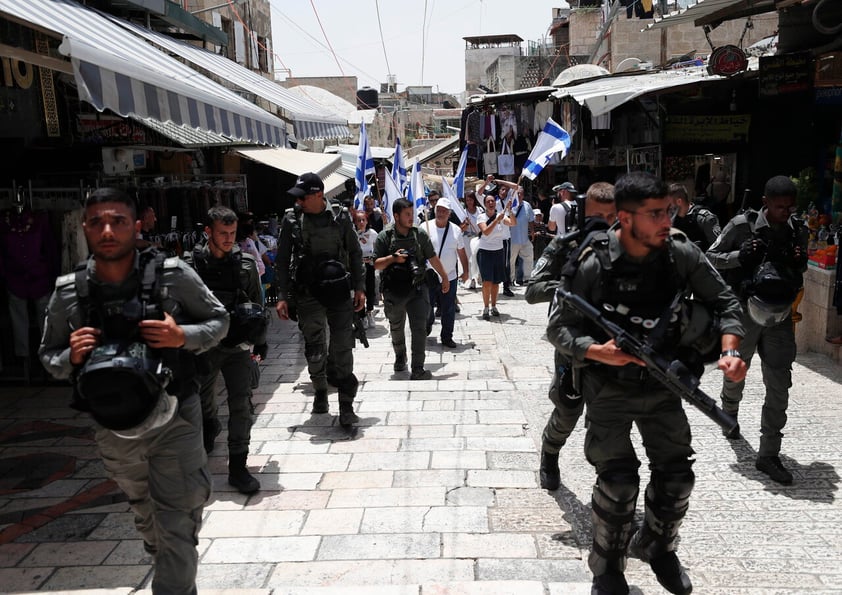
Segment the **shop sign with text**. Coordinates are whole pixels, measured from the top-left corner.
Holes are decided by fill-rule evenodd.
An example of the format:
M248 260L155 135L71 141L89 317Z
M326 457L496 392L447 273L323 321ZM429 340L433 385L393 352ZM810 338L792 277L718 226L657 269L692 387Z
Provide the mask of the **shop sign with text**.
M690 115L668 116L666 123L664 137L664 142L671 143L722 143L747 142L751 120L751 114L729 114L727 115Z

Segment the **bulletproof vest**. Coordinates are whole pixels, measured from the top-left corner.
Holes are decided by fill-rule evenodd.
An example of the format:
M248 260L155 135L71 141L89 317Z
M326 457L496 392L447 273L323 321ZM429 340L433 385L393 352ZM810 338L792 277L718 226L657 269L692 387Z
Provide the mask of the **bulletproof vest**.
M675 268L668 242L666 249L660 251L654 261L642 266L623 257L605 267L609 259L607 244L595 243L594 248L603 266L602 278L596 306L611 320L640 339L649 339L655 348L677 339L680 304L678 296L680 289ZM603 339L608 339L601 330L594 329Z
M84 325L94 326L102 331L102 341L127 342L137 339L138 335L137 323L142 319L160 319L164 317L160 307L160 298L159 291L165 254L154 249L148 249L140 253L138 267L129 278L118 286L101 282L88 278L87 261L77 266L74 272L76 292Z
M399 295L404 295L423 282L425 271L425 260L420 253L420 243L418 239L418 229L413 227L410 234L405 237L398 237L393 227L386 231L389 242L389 254L393 254L397 251L403 249L410 254L404 263L395 263L386 268L381 274L383 280L384 288Z
M164 390L172 378L172 371L164 365L161 352L144 345L138 330L140 320L163 318L163 311L160 307L160 284L165 254L155 250L141 252L138 269L128 280L118 286L100 283L88 278L87 266L77 267L75 274L75 288L84 324L102 329L101 341L89 356L76 375L76 406L89 412L100 425L113 430L127 430L144 422L158 404Z
M684 217L676 217L673 223L673 227L682 231L688 238L692 242L698 244L704 251L707 247L707 239L703 231L699 222L699 213L700 207L693 205Z
M242 266L242 254L239 248L235 246L230 253L221 258L216 258L201 246L195 246L192 255L193 265L199 275L218 300L225 306L226 310L230 313L238 303L248 300L242 297L244 284L243 277L245 273Z
M300 287L309 287L318 280L313 277L315 270L320 263L329 260L335 260L349 271L349 260L348 251L345 245L345 237L340 220L348 217L347 209L343 208L335 218L329 209L318 215L308 216L301 213L291 213L293 225L293 248L298 254L299 263L296 269L295 283ZM332 221L326 226L316 226L310 217L330 217Z

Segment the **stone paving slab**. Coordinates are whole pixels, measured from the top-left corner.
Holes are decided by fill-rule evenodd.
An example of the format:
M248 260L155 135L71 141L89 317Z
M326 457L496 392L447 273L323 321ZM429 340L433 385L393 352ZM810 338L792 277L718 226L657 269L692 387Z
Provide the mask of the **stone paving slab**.
M228 487L224 431L209 462L215 488L200 536L200 595L570 595L589 594L590 493L595 476L583 456L584 427L580 422L561 454L562 487L552 494L538 488L537 470L540 435L551 406L546 397L552 351L542 339L546 307L525 305L520 297L502 299L503 321L481 321L479 294L460 290L464 315L457 318L455 338L466 347L451 352L428 340L428 362L435 379L417 383L391 371L392 348L380 313L370 350L357 349L360 427L350 433L337 425L336 392L330 391L331 414L310 415L312 394L296 326L273 321L269 357L254 401L258 410L249 463L263 490L248 497ZM740 420L746 440L727 442L708 419L687 406L693 430L697 480L678 550L698 593L717 595L826 594L842 592L842 509L837 500L842 452L841 368L822 356L801 353L794 367L788 423L782 456L797 478L792 487L774 485L754 469L763 390L758 361L749 373ZM46 454L69 457L70 469L24 490L0 491L0 591L12 593L148 593L153 566L132 526L128 505L115 490L84 505L80 499L105 482L85 416L68 408L66 387L0 388L0 459ZM663 593L647 564L631 558L627 574L634 595ZM711 395L718 394L722 376L709 371L701 385ZM649 481L645 458L637 436L633 437L642 459L641 484Z

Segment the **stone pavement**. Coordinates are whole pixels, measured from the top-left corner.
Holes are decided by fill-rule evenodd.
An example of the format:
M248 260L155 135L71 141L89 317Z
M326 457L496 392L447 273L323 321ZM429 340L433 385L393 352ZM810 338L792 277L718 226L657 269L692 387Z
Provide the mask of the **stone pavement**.
M215 487L200 536L200 593L422 595L552 595L590 593L587 559L592 469L583 458L584 429L578 427L562 454L562 487L552 494L539 489L536 472L541 430L550 406L546 396L552 348L542 339L547 305L528 306L521 296L500 299L501 319L483 322L479 293L460 289L462 305L455 332L458 350L442 349L436 339L438 324L428 342L427 364L435 379L411 382L407 373L393 373L391 345L382 312L370 333L371 349L356 348L360 428L349 433L336 425L337 403L331 392L331 414L310 415L311 391L300 337L294 324L273 322L269 355L255 399L258 414L249 461L264 489L249 498L233 491L226 482L225 432L209 460ZM836 500L842 454L840 368L823 356L804 354L796 364L783 459L795 476L795 485L783 488L765 479L754 468L763 387L758 366L751 370L740 420L746 440L729 443L701 413L688 411L694 431L697 482L678 551L699 593L726 594L793 593L842 593L842 508ZM67 387L0 388L0 592L147 593L152 566L133 527L128 505L107 478L97 457L88 420L67 408ZM631 559L627 575L634 593L662 593L647 565ZM711 371L702 383L710 395L718 394L721 374Z

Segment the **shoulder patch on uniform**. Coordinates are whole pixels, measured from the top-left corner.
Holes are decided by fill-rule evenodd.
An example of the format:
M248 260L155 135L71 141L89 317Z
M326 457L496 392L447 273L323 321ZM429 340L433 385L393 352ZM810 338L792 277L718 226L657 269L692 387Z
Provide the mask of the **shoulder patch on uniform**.
M60 276L56 279L55 286L57 289L75 283L75 273L68 273Z
M169 257L164 260L163 266L165 269L178 268L180 260L177 256L175 257Z
M684 242L688 241L688 237L682 230L675 228L670 228L670 238L675 241L676 240Z

